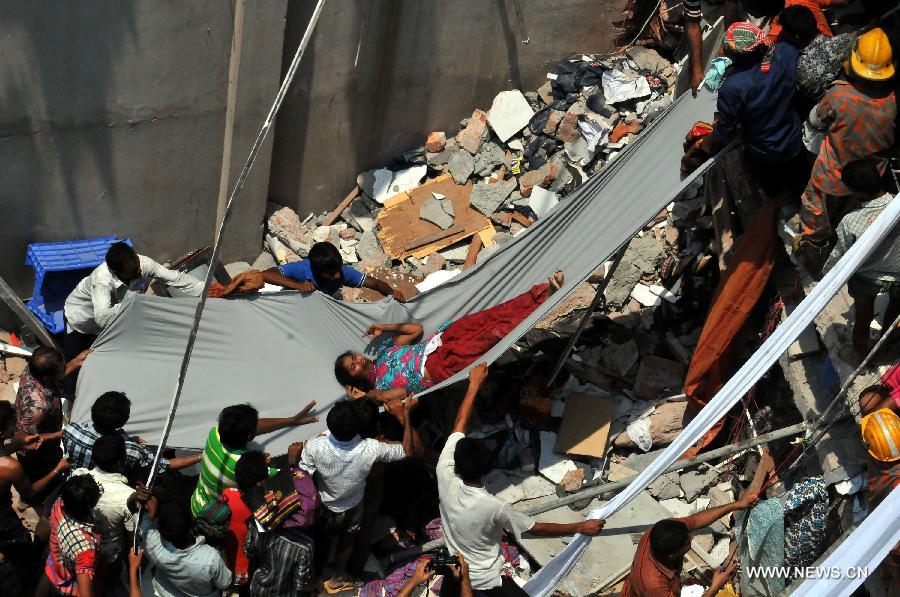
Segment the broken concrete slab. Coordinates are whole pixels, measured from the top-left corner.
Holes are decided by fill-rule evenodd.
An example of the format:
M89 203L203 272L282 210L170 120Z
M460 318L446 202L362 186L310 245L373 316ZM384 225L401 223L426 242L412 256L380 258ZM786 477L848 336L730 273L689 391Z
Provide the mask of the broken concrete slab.
M674 471L657 477L649 486L647 490L658 500L664 500L677 498L681 496L682 492L679 480L679 473Z
M280 264L291 262L299 261L302 259L288 247L274 236L266 234L265 241L276 261Z
M554 209L559 202L557 194L541 187L533 187L528 204L537 217L540 218L544 216Z
M558 166L553 163L548 163L535 170L531 170L521 175L519 179L519 191L523 197L528 197L533 187L542 187L546 188L556 177L558 172Z
M476 154L474 164L474 174L481 176L486 176L492 172L503 163L505 153L503 149L493 142L488 141L482 145L480 151Z
M457 184L461 185L465 184L473 172L475 163L473 156L465 151L458 150L453 152L448 161L448 169L454 180Z
M270 253L264 251L257 257L251 265L251 268L258 271L263 271L277 266L277 263Z
M608 470L607 479L608 482L616 482L631 478L637 475L639 471L635 471L621 464L611 462Z
M381 246L373 229L364 232L360 237L356 248L359 256L364 261L387 257L381 247Z
M241 273L248 271L251 267L249 263L241 261L233 262L224 265L224 267L229 276L234 277Z
M556 589L560 595L580 596L611 593L598 593L599 589L614 579L623 577L631 567L641 535L660 520L672 517L672 513L644 491L639 493L635 498L607 519L602 533L592 539L583 555ZM540 537L526 534L519 543L523 550L540 566L544 566L568 544L570 537ZM587 513L603 504L601 500L593 500L583 511L575 512L565 506L539 515L541 521L565 524L582 521ZM551 497L519 502L515 507L524 510L557 498ZM693 545L691 554L701 547Z
M436 153L426 152L426 161L428 166L434 169L443 171L451 156L456 150L455 143L451 148L451 144L448 142L446 147L441 151Z
M417 187L420 183L427 173L427 165L420 165L396 172L394 174L388 189L389 197L408 191Z
M466 126L456 137L456 141L459 147L473 155L477 153L483 141L488 137L487 130L488 114L479 109L475 109L468 121Z
M608 303L612 306L621 306L626 304L633 288L641 279L642 275L655 273L656 264L660 256L664 251L664 243L651 235L637 236L631 240L620 264L614 273L604 293Z
M718 473L713 470L703 472L696 470L690 470L681 473L679 481L687 502L693 502L709 487L718 481Z
M685 366L689 366L691 359L691 353L682 344L676 336L670 332L668 330L665 335L666 343L670 350L680 363Z
M341 214L341 218L360 232L365 232L373 229L375 224L371 208L369 208L367 200L361 197L356 197L351 203Z
M534 113L523 94L518 89L500 92L494 99L488 114L488 122L501 142L505 142L521 130L527 125Z
M357 184L362 192L379 203L383 203L390 195L389 186L393 178L393 171L385 169L378 169L362 173L357 178Z
M634 392L637 397L648 399L656 398L664 389L677 393L681 391L684 382L685 368L681 363L653 355L647 355L641 360L634 388Z
M656 294L652 292L649 286L638 282L632 290L630 294L631 297L644 307L655 307L660 305L662 299Z
M612 344L603 348L601 355L601 361L604 367L612 373L624 378L635 364L639 357L639 352L636 340L632 339L622 344Z
M627 54L640 70L646 70L655 73L659 73L671 67L671 63L663 58L656 50L641 46L634 46L626 50Z
M419 217L423 220L433 223L443 230L450 228L454 222L454 218L452 212L452 203L450 203L450 212L449 214L444 204L450 202L445 199L442 201L433 197L424 202L420 207Z
M302 256L306 256L314 241L306 226L301 223L297 214L288 207L283 207L274 212L268 219L267 226L269 233L286 245L294 252Z
M356 248L360 241L354 239L348 240L342 238L339 242L339 248L342 258L345 263L357 263L359 260L357 253Z
M445 249L439 251L439 254L443 256L447 261L453 264L462 264L465 260L467 256L469 248L469 242L457 244Z
M516 187L516 181L513 177L512 179L493 183L480 182L473 187L470 201L472 207L487 216L494 213L510 195Z

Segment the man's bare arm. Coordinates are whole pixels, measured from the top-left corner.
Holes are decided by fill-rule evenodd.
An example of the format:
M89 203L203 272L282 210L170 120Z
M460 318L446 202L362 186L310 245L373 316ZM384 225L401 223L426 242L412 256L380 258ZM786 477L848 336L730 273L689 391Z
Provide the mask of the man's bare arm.
M297 290L303 292L312 292L317 289L312 282L306 281L301 282L288 277L282 274L279 268L275 267L261 272L264 282L290 289Z
M465 433L474 406L474 402L480 388L488 373L488 368L486 363L480 363L471 369L469 373L469 385L464 398L458 410L452 433L458 432Z

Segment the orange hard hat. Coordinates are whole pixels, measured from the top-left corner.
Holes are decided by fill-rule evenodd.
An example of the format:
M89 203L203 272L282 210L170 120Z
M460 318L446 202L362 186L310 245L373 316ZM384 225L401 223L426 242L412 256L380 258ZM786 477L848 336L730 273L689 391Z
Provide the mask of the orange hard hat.
M871 456L878 461L889 463L900 460L900 417L890 409L884 408L875 411L863 417L860 423L862 441Z
M873 81L882 81L893 78L895 71L892 59L892 50L890 42L884 31L880 28L875 28L857 37L849 58L844 65L846 70L862 79Z

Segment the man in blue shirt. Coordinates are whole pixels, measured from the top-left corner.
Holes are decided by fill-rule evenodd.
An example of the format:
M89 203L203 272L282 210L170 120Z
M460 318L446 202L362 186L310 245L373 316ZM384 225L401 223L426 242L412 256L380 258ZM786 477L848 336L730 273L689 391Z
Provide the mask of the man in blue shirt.
M804 7L797 6L786 9L781 16L783 31L774 47L768 44L765 34L750 23L738 22L730 27L723 42L725 55L733 61L718 92L717 109L718 118L711 133L687 152L682 161L682 173L689 173L723 148L732 138L740 136L743 145L744 165L748 173L768 196L799 195L809 171L802 142L801 124L794 102L797 63L800 51L815 35L815 20L811 12Z
M385 282L372 276L368 276L349 266L344 265L339 250L330 242L320 242L313 245L306 260L287 263L262 272L264 282L303 292L311 292L318 290L333 296L337 294L343 287L370 288L386 296L391 296L402 303L406 299L402 293Z

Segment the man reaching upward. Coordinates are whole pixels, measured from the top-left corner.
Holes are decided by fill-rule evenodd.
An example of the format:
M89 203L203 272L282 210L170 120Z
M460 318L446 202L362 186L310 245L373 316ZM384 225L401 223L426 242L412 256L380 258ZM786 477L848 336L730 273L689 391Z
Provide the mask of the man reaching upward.
M605 525L605 520L591 519L577 523L563 524L537 522L490 494L483 488L482 477L493 468L493 454L482 440L466 437L465 433L479 388L487 376L487 365L482 363L470 370L468 390L458 411L453 431L447 441L438 461L437 474L442 525L448 548L451 553L459 552L468 563L472 589L492 597L521 596L528 595L508 577L502 575L501 537L504 530L512 532L517 538L526 533L543 536L560 536L578 533L590 536L597 535ZM441 591L442 597L460 595L460 583L451 575L445 575Z

